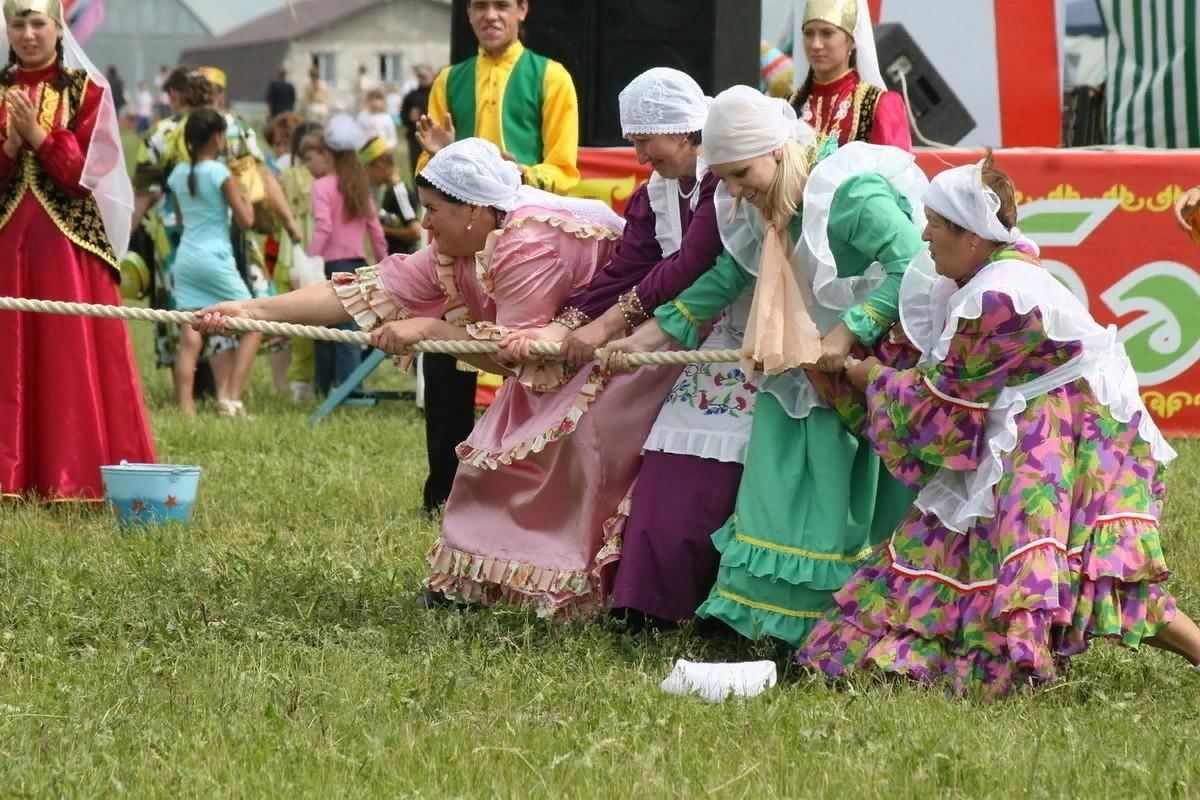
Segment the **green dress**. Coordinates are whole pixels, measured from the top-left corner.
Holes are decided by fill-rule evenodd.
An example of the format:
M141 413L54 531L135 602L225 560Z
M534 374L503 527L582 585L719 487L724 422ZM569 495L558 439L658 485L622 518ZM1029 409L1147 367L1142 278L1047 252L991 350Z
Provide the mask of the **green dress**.
M889 535L912 504L915 495L889 475L868 443L849 432L832 410L820 407L799 410L789 400L788 386L806 380L801 369L764 379L756 404L746 464L732 517L711 537L721 556L717 583L696 614L720 619L748 638L770 636L797 646L832 604L832 592L841 588L874 545ZM863 274L874 261L883 265L887 277L861 302L838 315L865 346L875 343L898 316L898 291L903 272L922 245L909 201L880 175L867 173L847 178L834 193L827 232L839 279ZM655 316L665 331L688 348L696 348L700 340L699 324L718 315L755 279L727 250L708 271L674 301L658 308ZM788 227L794 242L801 233L800 215Z

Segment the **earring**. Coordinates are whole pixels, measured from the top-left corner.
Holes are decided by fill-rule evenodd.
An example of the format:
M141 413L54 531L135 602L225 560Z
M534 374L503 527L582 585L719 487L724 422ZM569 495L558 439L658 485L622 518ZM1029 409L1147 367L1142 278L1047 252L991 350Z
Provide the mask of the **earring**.
M471 231L473 227L473 222L470 222L466 227L466 231Z

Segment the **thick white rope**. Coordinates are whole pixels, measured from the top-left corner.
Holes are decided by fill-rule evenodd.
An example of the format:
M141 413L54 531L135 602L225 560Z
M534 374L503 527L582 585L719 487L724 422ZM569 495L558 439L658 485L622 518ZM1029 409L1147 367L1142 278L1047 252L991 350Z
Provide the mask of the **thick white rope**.
M80 316L140 321L167 322L188 326L197 320L197 314L190 312L8 297L0 297L0 310ZM278 322L270 322L246 318L231 317L225 319L225 327L231 331L258 332L274 336L294 337L353 344L371 344L370 333ZM630 366L680 365L699 363L735 362L743 358L739 350L712 350L708 351L670 351L628 354ZM410 345L410 351L453 355L494 354L500 349L495 342L427 340ZM550 357L560 357L560 345L555 342L530 342L530 349L533 354ZM603 350L597 350L595 358L603 358Z

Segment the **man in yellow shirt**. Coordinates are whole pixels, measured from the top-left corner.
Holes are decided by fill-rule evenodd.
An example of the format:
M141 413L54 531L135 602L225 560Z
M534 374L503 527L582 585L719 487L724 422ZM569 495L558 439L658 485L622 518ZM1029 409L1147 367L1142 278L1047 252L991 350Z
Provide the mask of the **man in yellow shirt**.
M570 75L561 64L525 48L519 39L521 25L529 11L528 0L469 0L468 17L480 45L478 54L441 71L432 85L427 114L418 122L417 137L425 151L417 165L418 173L431 155L460 136L476 136L491 141L519 165L526 184L564 195L580 181L577 163L579 120L577 95Z
M518 38L529 9L528 0L468 0L468 18L480 45L478 54L441 71L431 86L427 113L417 121L416 136L424 151L416 166L418 174L435 152L461 137L477 136L492 141L512 160L519 164L525 184L563 195L579 182L577 162L579 119L577 95L569 72L559 63L526 49ZM447 499L458 464L455 447L469 436L474 424L476 373L460 371L453 357L424 353L421 364L425 388L426 438L430 473L424 487L423 509L428 513L434 513Z

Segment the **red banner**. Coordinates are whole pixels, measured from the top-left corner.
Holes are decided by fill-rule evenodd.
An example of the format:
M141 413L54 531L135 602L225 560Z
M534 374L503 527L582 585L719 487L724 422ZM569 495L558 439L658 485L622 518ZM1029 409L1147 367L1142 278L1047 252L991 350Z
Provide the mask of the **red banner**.
M1108 151L1018 149L996 151L997 164L1011 175L1017 187L1021 229L1041 245L1044 265L1086 303L1098 323L1115 325L1138 374L1147 406L1167 435L1200 436L1200 256L1200 251L1175 224L1172 209L1175 198L1187 187L1200 181L1200 161L1194 151ZM584 149L580 150L581 184L576 194L605 200L621 211L632 192L649 176L649 169L637 164L632 149ZM928 175L980 158L978 151L919 151L918 163Z

